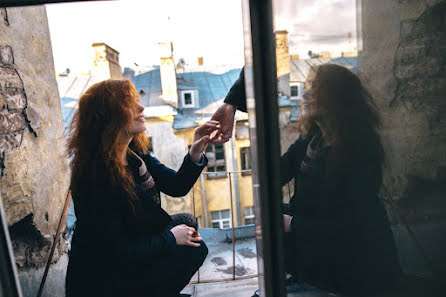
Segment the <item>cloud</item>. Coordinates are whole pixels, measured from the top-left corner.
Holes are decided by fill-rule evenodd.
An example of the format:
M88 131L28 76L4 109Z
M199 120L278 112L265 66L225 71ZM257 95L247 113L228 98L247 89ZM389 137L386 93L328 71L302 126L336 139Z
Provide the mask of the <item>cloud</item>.
M276 0L274 8L275 29L280 30L287 30L289 33L289 40L290 52L306 56L307 50L320 51L329 51L334 55L339 55L341 51L347 51L355 49L356 45L356 9L355 0L340 0L335 2L331 0Z

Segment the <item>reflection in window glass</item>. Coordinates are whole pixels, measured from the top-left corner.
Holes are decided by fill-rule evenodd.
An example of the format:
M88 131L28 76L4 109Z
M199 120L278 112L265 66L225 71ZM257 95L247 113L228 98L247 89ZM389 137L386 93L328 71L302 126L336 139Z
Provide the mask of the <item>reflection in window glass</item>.
M423 295L430 296L434 286L426 285L445 281L446 258L433 245L446 249L446 241L439 240L446 231L444 223L431 217L434 208L445 216L446 206L438 201L446 194L445 187L435 188L446 181L443 174L446 164L443 153L446 148L444 113L444 87L446 80L444 68L445 56L440 52L444 47L445 33L444 20L446 5L443 1L344 1L274 0L273 4L276 46L277 81L282 155L297 140L294 150L299 150L301 154L288 154L281 166L284 197L284 224L291 222L291 232L285 234L285 259L288 284L308 283L323 291L359 296L378 292L382 293L401 285L400 278L416 278ZM303 94L310 103L305 105L300 102ZM288 251L298 251L296 258L290 257ZM405 282L406 286L417 286L411 282ZM299 129L299 125L304 123L306 129ZM325 240L331 245L322 245Z

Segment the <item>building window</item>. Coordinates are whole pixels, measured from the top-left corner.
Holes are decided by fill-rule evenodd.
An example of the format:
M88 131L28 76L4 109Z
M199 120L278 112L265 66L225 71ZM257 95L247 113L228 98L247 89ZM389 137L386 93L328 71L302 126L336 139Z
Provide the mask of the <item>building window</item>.
M299 97L299 86L297 85L292 85L291 88L291 97Z
M211 218L212 228L227 228L231 227L231 225L230 210L228 209L224 210L218 211L212 211L211 214Z
M249 125L248 120L237 120L235 124L235 135L236 139L249 139Z
M225 177L226 175L226 168L225 157L224 146L222 145L208 145L206 149L206 156L208 159L207 171L210 172L215 172L215 174L208 174L207 177Z
M240 149L240 153L241 169L244 170L250 170L251 168L250 148L251 147L245 147Z
M255 224L255 216L253 207L252 206L250 207L245 207L244 209L244 213L245 225L251 224Z
M193 91L183 91L182 94L183 103L183 107L193 107L194 105L194 95Z

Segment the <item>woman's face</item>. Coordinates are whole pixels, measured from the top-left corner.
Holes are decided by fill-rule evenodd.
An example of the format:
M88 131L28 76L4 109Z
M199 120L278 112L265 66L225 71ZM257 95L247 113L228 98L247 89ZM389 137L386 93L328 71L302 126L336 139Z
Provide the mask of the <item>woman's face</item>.
M146 130L146 126L143 111L144 111L144 107L140 104L140 100L138 99L135 104L136 104L136 111L132 109L130 109L131 119L129 125L127 129L128 133L132 136L135 136L145 131Z

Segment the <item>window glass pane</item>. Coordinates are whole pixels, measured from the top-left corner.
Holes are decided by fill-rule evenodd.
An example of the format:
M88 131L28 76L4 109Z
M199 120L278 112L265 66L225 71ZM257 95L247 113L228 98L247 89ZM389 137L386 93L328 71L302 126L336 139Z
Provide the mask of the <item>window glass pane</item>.
M222 172L226 170L225 166L217 166L216 170L217 169L216 171Z
M253 208L251 207L245 207L244 210L244 215L246 216L253 215Z
M186 105L188 105L192 104L192 94L190 93L184 93L184 101Z
M230 227L230 222L228 221L223 221L223 228L226 228Z
M400 268L406 277L417 278L421 282L440 283L439 271L446 267L446 259L441 251L430 247L440 246L445 250L446 244L441 234L445 234L444 220L430 216L435 208L445 218L446 207L435 199L446 196L446 190L433 190L441 183L446 183L445 174L446 129L444 96L446 83L445 27L446 3L439 0L427 1L347 0L330 1L286 0L273 0L281 150L282 155L302 135L308 138L307 142L299 142L303 152L293 166L302 174L296 175L281 167L281 172L290 173L283 189L284 214L298 217L293 226L295 241L285 234L285 248L297 243L301 246L315 246L316 240L300 234L318 234L317 240L330 240L330 246L309 249L296 259L286 258L288 276L294 274L321 289L342 295L366 296L376 289L376 295L386 295L391 285L400 285ZM337 265L334 259L322 263L320 259L333 252L334 244L337 251L337 262L343 254L350 265ZM320 219L311 220L301 215L306 207ZM334 193L318 185L333 181ZM318 151L325 147L324 155L319 155L312 150L316 142L320 144ZM326 173L317 178L310 174L310 167L313 174L318 167ZM344 206L341 210L330 203L334 196ZM360 168L370 163L366 174ZM336 227L347 221L349 228ZM316 228L322 221L327 225L321 229ZM413 284L404 284L408 291ZM334 281L339 287L327 285ZM287 205L290 199L294 209ZM343 166L333 166L333 161ZM295 178L299 187L294 188ZM415 218L403 214L414 214ZM363 255L355 258L352 254Z
M291 86L291 96L293 97L297 97L298 95L298 86Z
M220 212L218 211L214 211L212 212L211 213L211 219L214 220L220 219Z
M218 222L212 222L212 228L220 228L220 223Z
M221 213L221 217L224 218L229 218L230 216L230 210L222 210Z
M217 152L216 154L216 158L217 160L221 160L225 158L224 153L225 152Z

